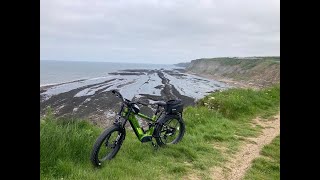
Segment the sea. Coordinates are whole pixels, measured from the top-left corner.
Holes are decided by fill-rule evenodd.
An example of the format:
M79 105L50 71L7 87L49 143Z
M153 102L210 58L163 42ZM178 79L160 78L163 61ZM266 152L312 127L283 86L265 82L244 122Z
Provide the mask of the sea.
M126 63L104 62L98 62L76 61L66 61L44 60L40 60L40 86L69 82L82 79L88 79L108 76L108 73L115 72L128 69L161 69L161 68L169 70L172 69L181 69L181 67L176 66L172 64L152 64L130 63Z

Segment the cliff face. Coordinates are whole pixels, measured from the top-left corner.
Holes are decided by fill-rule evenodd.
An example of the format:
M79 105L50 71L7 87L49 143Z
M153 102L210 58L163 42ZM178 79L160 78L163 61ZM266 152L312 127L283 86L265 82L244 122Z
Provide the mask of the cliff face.
M183 67L187 67L191 64L188 62L184 63L181 63L175 64L176 66Z
M229 78L234 80L239 81L255 84L261 86L268 86L280 82L280 57L252 57L250 58L222 58L202 59L192 60L190 64L186 68L187 71L201 75L205 75L210 77L218 77Z

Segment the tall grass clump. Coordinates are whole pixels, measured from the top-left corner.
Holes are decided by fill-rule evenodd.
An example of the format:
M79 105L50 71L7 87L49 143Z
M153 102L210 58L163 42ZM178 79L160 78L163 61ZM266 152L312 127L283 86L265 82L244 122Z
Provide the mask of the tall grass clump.
M83 163L87 163L88 157L90 154L90 147L95 140L100 131L99 129L94 127L86 121L80 120L60 120L53 117L51 113L48 113L48 115L40 121L40 168L41 174L49 174L53 177L60 176L67 174L68 170L76 164Z
M278 111L280 103L280 85L275 85L272 87L261 90L245 89L231 89L224 91L211 94L200 100L198 103L199 106L204 106L214 111L221 113L224 117L232 119L236 119L247 118L255 116L259 114L274 112Z

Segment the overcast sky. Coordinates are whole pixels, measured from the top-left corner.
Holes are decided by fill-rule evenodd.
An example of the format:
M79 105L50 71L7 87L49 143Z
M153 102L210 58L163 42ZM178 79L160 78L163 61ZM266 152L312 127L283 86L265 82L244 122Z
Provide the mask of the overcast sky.
M205 57L280 55L280 0L71 0L40 0L40 60L65 60L148 63L169 64L189 61L193 59Z

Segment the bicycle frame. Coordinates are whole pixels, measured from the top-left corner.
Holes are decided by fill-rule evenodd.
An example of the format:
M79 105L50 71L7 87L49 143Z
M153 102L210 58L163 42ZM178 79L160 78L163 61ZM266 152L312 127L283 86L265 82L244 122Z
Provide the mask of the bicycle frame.
M138 114L133 113L128 107L122 107L123 111L122 110L121 117L122 117L126 120L125 121L123 124L123 128L125 125L127 120L128 120L135 134L140 141L143 142L151 141L155 126L156 121L160 116L162 113L158 116L156 114L151 117L148 116L141 113L136 113ZM137 118L136 117L136 116L141 117L143 120L151 122L149 124L149 129L145 130L144 130L141 128Z

